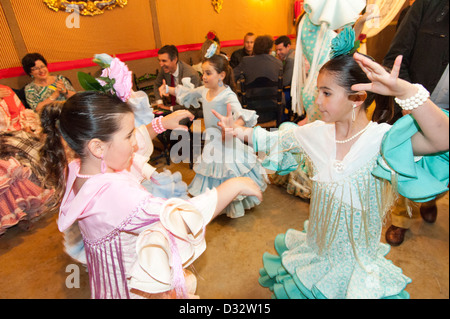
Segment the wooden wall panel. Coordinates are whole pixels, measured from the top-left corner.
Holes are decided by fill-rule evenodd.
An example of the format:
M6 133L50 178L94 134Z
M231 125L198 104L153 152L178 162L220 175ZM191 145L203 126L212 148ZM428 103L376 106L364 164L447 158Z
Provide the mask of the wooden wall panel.
M258 35L266 34L276 36L296 33L293 24L293 0L224 0L222 9L220 13L215 13L210 0L156 0L160 31L162 44L172 44L179 45L203 42L208 31L212 30L216 31L221 41L242 39L247 32L251 31Z
M70 13L61 11L56 12L48 8L43 1L31 0L15 0L11 3L28 52L40 52L50 62L67 61L88 58L97 53L117 54L150 49L154 49L154 39L149 1L129 1L125 7L106 10L103 14L95 16L80 16L78 26L73 19L67 22ZM79 27L70 28L71 24Z
M8 68L13 67L20 65L20 59L17 52L13 38L3 9L0 5L0 36L1 42L0 47L1 45L0 56L0 69Z

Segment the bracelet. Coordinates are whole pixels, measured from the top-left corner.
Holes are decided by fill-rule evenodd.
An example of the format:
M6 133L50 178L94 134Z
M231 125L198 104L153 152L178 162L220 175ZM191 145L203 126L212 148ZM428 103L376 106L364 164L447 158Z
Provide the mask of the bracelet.
M418 92L413 96L404 100L398 99L400 98L395 98L395 102L404 110L412 110L424 104L426 101L430 96L430 94L422 85L418 84L412 84L418 88Z
M157 134L160 134L167 130L163 127L162 122L162 120L163 116L159 116L159 117L152 120L152 126L154 130Z
M53 98L50 94L49 98L50 100L55 101L57 99Z
M166 83L165 89L165 93L168 94L169 94L169 87Z

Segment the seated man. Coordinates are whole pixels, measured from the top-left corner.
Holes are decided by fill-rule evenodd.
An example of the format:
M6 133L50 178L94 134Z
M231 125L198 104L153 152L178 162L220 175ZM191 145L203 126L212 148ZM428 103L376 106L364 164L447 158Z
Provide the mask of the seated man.
M186 108L182 105L177 105L175 96L171 96L168 105L164 105L163 99L159 92L159 88L163 83L163 79L167 85L174 87L179 84L182 85L182 79L189 77L192 84L197 88L201 83L200 77L197 71L194 70L193 67L184 62L179 60L178 49L173 45L167 45L158 50L158 58L161 69L157 76L154 86L154 92L156 100L156 107L162 109L173 111ZM162 156L166 157L167 163L169 165L169 152L171 147L180 141L180 136L178 140L171 140L171 131L167 131L158 135L158 139L163 143L164 147ZM188 110L197 117L195 118L203 117L202 108L195 108L191 106ZM180 124L190 127L192 124L189 119L180 120ZM192 164L192 151L190 154Z
M163 99L159 93L159 88L163 83L163 79L167 85L174 87L179 84L182 84L181 79L188 77L191 79L191 83L197 88L201 82L198 72L194 70L191 66L184 62L179 60L178 51L174 45L167 45L158 50L158 58L161 69L156 78L154 87L154 91L157 107L159 108L175 110L182 107L176 105L176 100L174 96L172 96L168 107L164 105ZM195 114L198 110L193 110L189 110Z
M266 35L264 36L258 36L255 40L253 51L254 55L250 56L244 57L242 61L234 70L235 82L243 75L245 78L245 83L248 84L254 81L255 79L264 77L274 82L278 82L278 78L283 68L282 62L270 54L273 46L273 42L272 37ZM256 101L253 103L248 103L247 107L256 111L259 116L258 121L260 123L265 123L277 119L277 100L273 98L271 99L263 99ZM276 87L272 87L270 88L255 88L246 90L246 97L251 98L267 96L276 96L278 88Z
M244 40L244 47L233 52L230 59L230 65L233 69L239 65L243 58L244 57L253 55L253 49L254 43L256 36L252 33L250 32L245 35Z
M283 90L285 98L286 104L286 110L283 114L282 121L289 119L286 113L291 112L291 97L290 93L295 57L295 51L291 47L291 41L289 37L284 34L275 40L275 46L277 57L282 61L283 65Z
M283 35L275 40L275 46L277 57L282 61L283 65L283 86L286 87L291 85L291 81L292 79L295 56L295 51L291 47L291 41L289 37Z

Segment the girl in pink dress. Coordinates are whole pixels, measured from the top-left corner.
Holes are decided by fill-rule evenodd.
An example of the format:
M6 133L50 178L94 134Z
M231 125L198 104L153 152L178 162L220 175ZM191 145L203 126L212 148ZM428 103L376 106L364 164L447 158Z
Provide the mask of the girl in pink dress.
M61 232L77 221L85 244L92 298L192 298L197 284L194 276L184 271L206 248L204 237L205 226L238 195L262 197L259 188L250 178L234 178L199 196L186 200L178 198L164 199L152 196L140 183L139 169L136 169L134 155L135 151L148 148L138 146L137 140L145 140L151 145L151 139L166 129L185 129L178 124L181 119L194 117L188 110L177 111L163 118L157 118L148 125L135 130L133 111L127 103L114 96L96 92L82 92L71 97L60 110L45 113L46 122L56 134L49 135L42 152L49 178L61 192L57 194L61 204L58 225ZM62 140L66 142L79 158L68 165L63 147Z

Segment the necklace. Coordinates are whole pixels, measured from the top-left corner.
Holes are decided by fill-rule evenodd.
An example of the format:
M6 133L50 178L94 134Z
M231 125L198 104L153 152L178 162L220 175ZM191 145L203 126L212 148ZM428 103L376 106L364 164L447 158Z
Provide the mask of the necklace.
M364 128L360 131L351 137L347 139L343 140L336 140L336 143L340 144L344 144L354 139L360 135L368 129L369 125L372 122L369 122L366 126L365 128Z
M90 178L96 175L85 175L77 173L76 176L79 178L89 179Z

